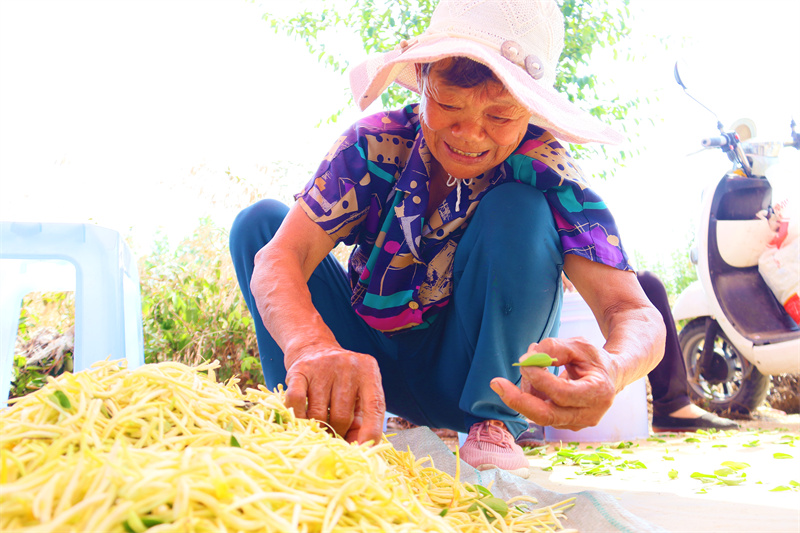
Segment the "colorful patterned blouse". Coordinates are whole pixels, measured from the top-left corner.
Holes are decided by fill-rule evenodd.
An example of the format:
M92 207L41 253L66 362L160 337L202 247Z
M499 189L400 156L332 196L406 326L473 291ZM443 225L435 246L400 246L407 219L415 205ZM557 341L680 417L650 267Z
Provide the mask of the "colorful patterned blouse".
M452 292L452 272L455 249L482 197L495 186L512 180L529 184L543 191L552 211L564 251L624 270L630 270L613 218L603 202L588 186L567 151L545 130L531 125L517 150L502 165L462 186L461 200L457 203L457 191L453 190L428 221L423 216L428 202L429 162L432 157L421 132L417 104L399 110L379 113L358 121L338 139L303 192L295 196L307 214L338 243L355 244L348 267L354 309L371 327L387 333L406 329L427 327L450 299Z

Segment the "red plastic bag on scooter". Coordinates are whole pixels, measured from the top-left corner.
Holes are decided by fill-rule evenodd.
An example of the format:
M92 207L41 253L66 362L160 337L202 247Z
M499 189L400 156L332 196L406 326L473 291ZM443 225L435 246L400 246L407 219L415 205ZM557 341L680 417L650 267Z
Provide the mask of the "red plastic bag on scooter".
M760 274L780 302L796 323L800 324L800 239L798 235L797 220L789 225L789 220L782 215L782 209L776 209L776 217L769 221L775 225L776 236L759 258L758 268Z

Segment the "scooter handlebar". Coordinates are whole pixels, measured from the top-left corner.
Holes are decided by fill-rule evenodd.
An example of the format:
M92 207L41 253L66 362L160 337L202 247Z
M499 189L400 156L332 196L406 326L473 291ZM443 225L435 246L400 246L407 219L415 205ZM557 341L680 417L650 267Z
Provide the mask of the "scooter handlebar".
M724 136L717 136L709 138L702 139L701 144L705 147L717 147L728 146L729 142L728 138Z

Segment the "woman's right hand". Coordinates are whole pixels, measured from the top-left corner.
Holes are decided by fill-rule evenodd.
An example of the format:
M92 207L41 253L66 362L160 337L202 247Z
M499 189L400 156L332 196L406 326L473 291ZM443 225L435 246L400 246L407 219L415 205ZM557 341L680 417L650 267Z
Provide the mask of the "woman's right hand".
M380 443L385 409L385 403L378 364L372 356L342 349L314 306L307 283L314 270L332 249L335 243L303 210L299 204L295 204L270 242L256 254L250 287L265 326L284 354L287 390L286 403L299 418L313 418L330 425L335 432L351 441Z
M368 441L380 442L386 407L379 368L376 360L370 355L348 351L336 346L322 348L309 346L293 358L287 357L291 362L288 366L286 380L287 387L286 406L294 409L295 415L300 418L315 419L329 424L337 434L341 435L349 442L357 441L362 444Z

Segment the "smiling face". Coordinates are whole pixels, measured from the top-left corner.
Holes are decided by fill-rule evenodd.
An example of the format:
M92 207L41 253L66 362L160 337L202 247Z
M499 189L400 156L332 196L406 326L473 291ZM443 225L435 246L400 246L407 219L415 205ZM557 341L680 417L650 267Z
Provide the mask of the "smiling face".
M433 64L426 75L418 66L418 75L421 81L421 124L424 137L434 158L448 175L461 179L468 179L479 176L502 163L517 148L526 132L531 114L511 96L502 84L495 80L490 80L470 88L464 88L447 82L441 73L448 68L449 59Z

